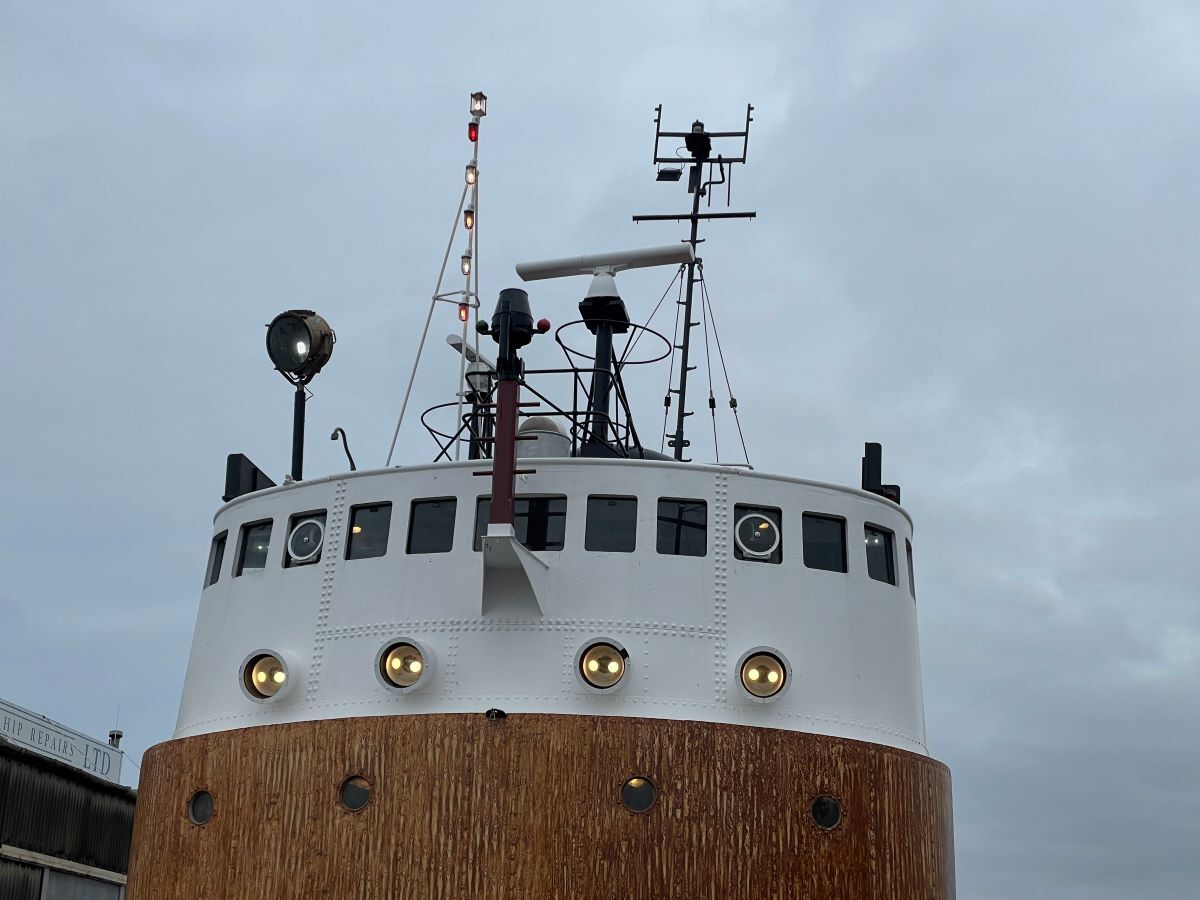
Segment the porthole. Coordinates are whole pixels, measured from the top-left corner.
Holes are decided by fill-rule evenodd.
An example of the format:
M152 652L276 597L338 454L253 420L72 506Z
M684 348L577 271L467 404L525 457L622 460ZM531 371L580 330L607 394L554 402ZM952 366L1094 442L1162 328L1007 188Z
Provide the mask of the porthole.
M211 819L214 806L213 796L205 790L199 790L193 794L188 803L188 817L193 825L204 825Z
M630 811L636 813L646 813L652 808L657 799L657 789L649 778L638 775L630 778L623 783L620 792L622 804Z
M340 799L343 806L347 809L353 811L359 811L366 806L370 798L371 787L369 782L361 776L352 776L344 781L340 789Z
M601 690L611 689L620 683L626 672L628 653L618 644L607 641L598 641L584 647L578 656L577 667L580 675L588 686Z
M288 679L287 667L280 657L268 651L260 651L247 658L242 667L242 684L248 695L257 700L268 700L278 695L285 689Z
M385 644L380 650L376 658L376 672L381 681L386 687L401 691L411 691L429 680L433 660L428 650L411 639L398 639Z
M791 669L785 658L777 650L767 647L757 647L743 654L738 663L737 677L744 692L743 697L759 703L770 703L777 699L789 686L791 675Z
M815 824L822 829L831 830L837 827L842 819L842 809L838 800L830 795L819 795L813 802L810 808L810 814Z
M316 560L320 553L323 541L324 529L323 523L318 518L310 518L301 521L293 528L288 538L287 547L288 555L293 563L300 564Z

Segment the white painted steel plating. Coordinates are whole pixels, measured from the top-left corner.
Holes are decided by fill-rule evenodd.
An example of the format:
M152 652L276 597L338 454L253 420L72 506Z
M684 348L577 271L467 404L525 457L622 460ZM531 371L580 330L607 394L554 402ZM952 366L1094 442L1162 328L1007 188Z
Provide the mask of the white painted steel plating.
M228 531L228 548L218 582L203 590L175 737L249 726L340 717L486 711L565 713L727 722L841 736L926 753L915 601L910 594L904 543L913 533L906 511L878 495L829 484L713 466L638 460L538 459L535 474L518 476L517 496L566 495L565 549L552 552L526 551L506 532L485 537L485 553L473 550L476 498L488 494L487 480L471 475L492 465L488 460L365 471L268 489L236 499L217 511L214 534ZM658 498L699 499L708 503L707 556L659 555L656 543ZM584 545L588 495L638 497L635 552L587 552ZM782 509L782 564L734 558L734 504L767 506ZM417 555L406 553L411 503L416 499L457 497L452 551ZM803 564L802 515L805 511L846 519L848 573L810 569ZM399 639L418 641L439 664L415 692L387 690L377 675L380 646ZM629 652L629 668L620 691L590 691L576 674L576 656L585 644L604 639L620 642ZM392 503L387 553L380 558L346 560L346 539L353 506ZM769 704L754 701L740 684L739 662L755 648L768 648L789 662L788 690ZM283 568L284 531L291 515L326 509L326 538L318 565ZM288 661L288 690L265 702L252 702L241 688L242 661L262 647ZM265 569L234 577L242 525L269 518L275 523ZM867 522L894 532L895 586L868 578L863 536Z

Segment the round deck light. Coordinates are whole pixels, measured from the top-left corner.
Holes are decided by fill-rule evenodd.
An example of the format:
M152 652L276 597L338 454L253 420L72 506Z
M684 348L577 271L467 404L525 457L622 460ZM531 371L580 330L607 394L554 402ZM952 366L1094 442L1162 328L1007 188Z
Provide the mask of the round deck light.
M613 644L605 642L597 642L586 648L580 657L579 666L580 673L587 684L599 689L608 689L618 684L624 676L628 654L621 648Z
M267 352L276 369L291 381L305 383L318 373L331 357L335 336L327 322L312 310L290 310L278 315L268 326L266 341Z
M380 673L385 682L396 688L409 688L416 684L424 673L426 668L424 655L420 649L414 645L406 642L401 642L388 647L380 658Z
M288 553L293 562L298 563L312 561L320 552L323 541L324 528L321 522L315 519L309 519L299 522L289 536L287 546Z
M742 663L740 676L743 687L752 695L759 698L770 698L778 694L783 688L787 679L787 671L781 659L773 654L766 652L758 652L750 656Z
M284 687L287 681L288 675L285 665L280 658L270 653L260 653L253 656L243 665L243 683L248 693L257 699L269 699L277 695Z

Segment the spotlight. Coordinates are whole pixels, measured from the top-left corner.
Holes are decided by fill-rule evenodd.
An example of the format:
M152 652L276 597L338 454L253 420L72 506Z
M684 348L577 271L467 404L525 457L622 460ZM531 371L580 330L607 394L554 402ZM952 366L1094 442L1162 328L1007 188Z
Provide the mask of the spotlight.
M627 655L625 651L610 643L599 642L589 646L580 657L579 670L586 683L596 688L603 689L611 688L620 682L625 672Z
M380 657L380 674L386 683L397 688L409 688L416 684L422 676L426 668L424 655L419 648L409 643L401 642L388 647Z
M270 699L279 693L285 685L288 677L287 670L280 658L270 653L261 653L253 656L244 664L242 677L245 689L253 698L262 700Z
M656 181L663 182L677 182L681 179L683 171L682 167L676 167L666 166L658 169L656 176Z
M310 310L290 310L276 316L268 326L266 346L269 357L278 371L295 384L305 384L320 371L330 358L336 337L329 325L322 317Z

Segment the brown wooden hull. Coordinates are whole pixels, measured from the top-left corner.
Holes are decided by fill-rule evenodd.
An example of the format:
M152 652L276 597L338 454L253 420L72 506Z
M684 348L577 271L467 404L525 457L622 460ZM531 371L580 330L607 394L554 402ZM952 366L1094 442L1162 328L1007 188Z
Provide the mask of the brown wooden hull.
M928 757L870 743L778 730L699 722L536 714L489 720L484 715L439 714L328 720L234 730L171 741L148 750L142 768L128 890L128 900L228 898L588 898L798 898L937 898L954 898L950 771ZM620 786L633 775L647 776L659 787L658 802L647 814L630 813L621 803ZM838 798L845 812L839 826L827 831L816 826L808 810L821 793ZM358 774L373 786L367 807L351 813L338 800L341 783ZM214 796L213 817L201 827L190 822L188 799L201 788Z

